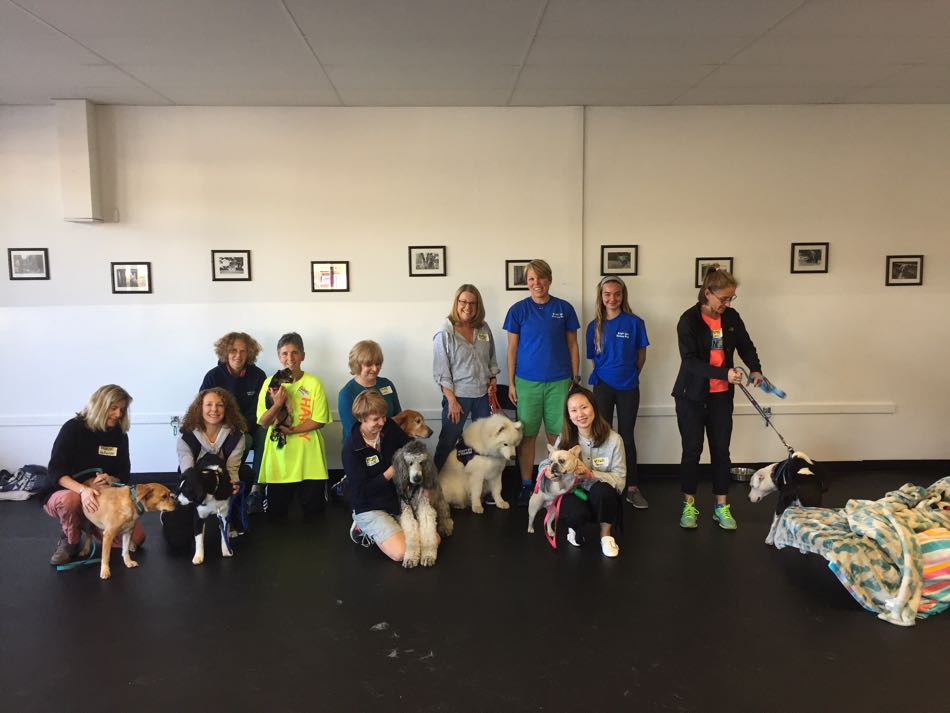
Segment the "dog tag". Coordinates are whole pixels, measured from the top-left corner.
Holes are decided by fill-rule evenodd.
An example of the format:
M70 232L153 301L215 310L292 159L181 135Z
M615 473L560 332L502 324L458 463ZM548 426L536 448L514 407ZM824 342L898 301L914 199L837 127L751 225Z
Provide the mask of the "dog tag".
M117 447L103 446L100 445L98 448L98 454L104 456L108 456L113 457L117 456Z

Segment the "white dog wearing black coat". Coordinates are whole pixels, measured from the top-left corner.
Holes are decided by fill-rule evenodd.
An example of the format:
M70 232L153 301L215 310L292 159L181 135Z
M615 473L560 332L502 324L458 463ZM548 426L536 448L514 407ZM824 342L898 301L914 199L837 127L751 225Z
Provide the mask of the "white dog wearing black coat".
M407 569L418 565L431 566L436 563L440 536L450 536L454 527L449 507L441 492L434 463L424 443L418 440L413 440L395 452L393 459L394 474L392 481L395 486L401 505L400 524L404 534L406 547L402 565Z
M782 513L791 505L798 505L806 507L821 507L822 495L828 488L822 471L808 455L796 450L786 460L768 465L760 469L751 477L749 498L753 502L759 502L772 493L779 493L772 525L765 542L771 545L773 541L773 533L775 525Z
M513 422L502 414L495 414L489 417L474 421L464 428L461 442L451 451L439 474L439 478L445 498L452 507L463 508L470 506L474 513L483 513L482 495L490 491L498 509L509 509L509 504L502 497L502 473L508 460L513 458L522 439L522 423Z
M186 470L182 475L182 479L179 489L178 501L183 505L194 504L193 530L195 538L195 553L191 562L195 565L203 564L205 554L204 545L205 523L208 518L214 516L218 522L221 540L221 553L223 557L229 557L233 555L228 536L228 522L232 485L222 458L212 454L207 454L199 459L195 466Z
M538 512L543 508L548 508L560 496L570 492L574 486L577 470L584 467L580 457L581 449L579 445L567 450L557 450L552 445L547 445L550 461L550 478L539 473L538 480L538 490L531 495L528 506L528 533L534 533L534 520ZM554 517L545 522L546 533L551 538L555 537L554 526Z

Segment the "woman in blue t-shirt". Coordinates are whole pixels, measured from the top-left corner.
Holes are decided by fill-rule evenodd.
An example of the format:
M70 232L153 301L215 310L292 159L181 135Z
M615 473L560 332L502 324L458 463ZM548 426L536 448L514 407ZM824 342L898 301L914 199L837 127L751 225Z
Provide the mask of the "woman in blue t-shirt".
M612 423L615 405L617 412L617 430L623 440L627 463L626 498L635 508L646 509L649 504L640 491L634 430L640 402L639 377L646 360L646 349L649 344L644 321L632 312L628 300L627 287L620 277L606 276L599 282L595 306L595 319L589 323L586 333L587 357L592 361L593 370L589 379L598 408L608 424Z

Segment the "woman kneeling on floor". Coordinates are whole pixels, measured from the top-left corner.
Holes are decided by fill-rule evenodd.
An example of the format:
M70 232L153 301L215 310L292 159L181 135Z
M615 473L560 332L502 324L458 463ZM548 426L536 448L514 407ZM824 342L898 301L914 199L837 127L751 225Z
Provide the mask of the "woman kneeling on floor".
M392 478L395 472L392 464L394 453L411 439L392 421L387 419L387 403L377 391L364 391L353 400L352 413L356 421L343 445L342 459L347 478L347 496L353 508L353 524L350 531L352 539L359 542L368 537L393 561L402 562L406 547L404 534L399 523L400 503Z
M567 494L562 498L557 524L559 529L567 528L567 541L577 548L584 542L581 527L589 523L598 523L602 553L608 557L618 557L619 548L613 536L613 529L622 525L622 494L625 488L626 466L623 441L601 416L592 393L583 387L575 385L569 391L566 400L562 431L554 445L556 449L567 450L580 445L580 458L585 468L576 486L581 495ZM551 461L547 459L539 465L539 477L551 477Z
M87 404L78 414L63 425L53 445L48 470L51 477L56 478L57 487L47 499L43 509L51 516L59 520L63 534L50 561L50 565L63 565L75 558L79 551L82 529L89 526L83 512L94 513L98 508L98 493L91 485L117 481L126 485L130 478L130 460L128 435L129 423L128 408L133 398L122 387L110 384L100 387L91 395ZM131 542L136 547L145 541L145 533L141 523L137 521L131 534ZM114 540L114 546L121 547L121 537Z

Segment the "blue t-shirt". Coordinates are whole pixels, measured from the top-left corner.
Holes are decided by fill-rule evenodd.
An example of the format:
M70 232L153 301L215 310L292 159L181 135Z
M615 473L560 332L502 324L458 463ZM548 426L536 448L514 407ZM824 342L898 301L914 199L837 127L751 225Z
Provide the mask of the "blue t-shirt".
M536 382L550 382L573 377L569 351L567 347L567 331L577 331L580 325L573 307L567 301L551 296L545 304L537 304L529 297L512 305L508 311L503 327L507 332L519 335L515 373L517 377Z
M375 385L369 388L363 387L354 378L347 382L340 391L338 397L338 410L342 428L343 440L345 441L357 421L352 414L352 405L357 396L365 391L372 390L379 392L387 404L387 416L392 417L402 410L394 384L390 380L378 376Z
M602 329L602 350L598 355L595 343L595 322L591 321L587 327L586 340L587 357L593 362L593 370L588 383L592 385L602 382L614 389L624 391L630 390L639 386L639 373L637 369L638 351L649 344L644 321L638 316L623 312L614 318L604 321Z

